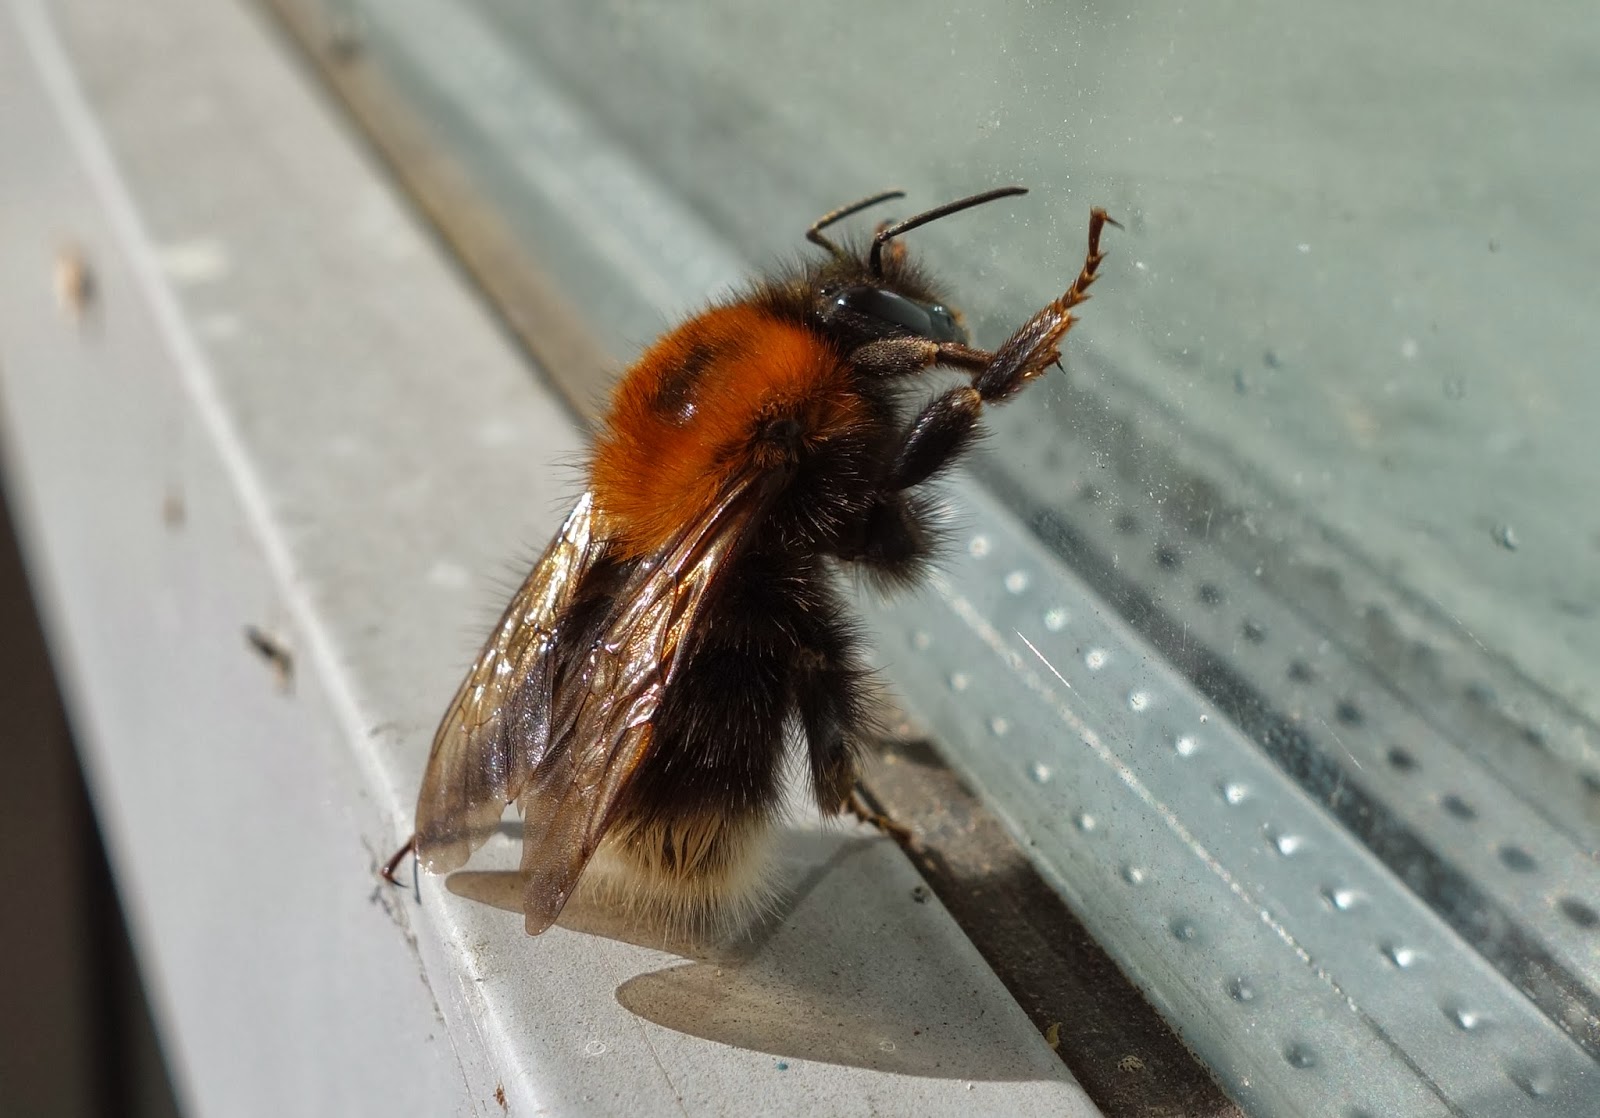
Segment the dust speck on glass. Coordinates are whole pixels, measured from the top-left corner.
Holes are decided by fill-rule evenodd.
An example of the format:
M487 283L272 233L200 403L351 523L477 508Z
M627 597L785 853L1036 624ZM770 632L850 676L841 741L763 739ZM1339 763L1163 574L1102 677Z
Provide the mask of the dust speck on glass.
M955 546L930 595L871 609L882 661L961 772L1004 807L1030 854L1248 1110L1295 1098L1331 1113L1595 1114L1600 1083L1600 414L1600 198L1590 137L1600 116L1600 9L1571 5L1541 18L1479 0L1445 11L1414 5L971 4L949 12L911 3L524 3L520 0L325 0L327 24L400 88L512 233L625 361L674 318L749 275L805 252L801 234L813 216L880 187L906 187L906 211L1014 181L1033 192L909 234L982 344L992 344L1072 279L1091 204L1125 223L1066 350L1066 368L990 414L989 448L952 499ZM1149 915L1149 935L1114 936Z

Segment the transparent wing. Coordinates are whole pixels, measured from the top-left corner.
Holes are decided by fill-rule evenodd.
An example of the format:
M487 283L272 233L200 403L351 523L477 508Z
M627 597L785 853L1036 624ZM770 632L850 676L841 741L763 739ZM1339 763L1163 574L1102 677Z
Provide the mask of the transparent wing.
M596 538L593 494L585 492L514 597L459 688L436 731L415 814L417 859L429 872L443 873L460 867L497 827L506 803L516 800L548 749L555 665L550 653L557 640L561 618L604 541Z
M574 660L555 691L550 748L523 790L524 838L522 869L527 932L538 935L553 923L611 823L623 795L652 747L655 715L692 649L693 639L723 575L761 519L782 477L751 469L726 485L711 512L687 527L651 561L642 565L616 597L601 636L582 658Z

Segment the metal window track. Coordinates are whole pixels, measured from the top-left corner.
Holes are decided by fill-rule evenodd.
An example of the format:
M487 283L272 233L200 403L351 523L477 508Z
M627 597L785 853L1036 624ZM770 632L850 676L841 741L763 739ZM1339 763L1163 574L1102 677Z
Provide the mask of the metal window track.
M1258 496L1248 531L1239 493L1226 503L1147 450L1141 463L1109 469L1099 448L1036 428L1014 431L1010 445L1022 466L1007 473L1008 498L1043 538L1053 541L1150 636L1313 798L1352 831L1457 931L1595 1058L1600 1058L1599 831L1595 793L1584 778L1600 767L1596 730L1578 712L1533 688L1506 665L1452 648L1449 635L1349 555L1301 524L1285 540L1266 538L1275 502ZM1176 445L1160 431L1125 420L1116 425L1120 440L1139 447ZM1044 477L1081 479L1067 487L1039 484Z
M964 485L959 502L982 528L966 537L966 554L935 582L941 604L868 605L885 641L883 654L914 709L930 719L955 763L987 796L1072 904L1248 1111L1277 1114L1592 1114L1596 1068L1587 1054L1209 702L1093 592L1059 575L1059 560L995 499Z

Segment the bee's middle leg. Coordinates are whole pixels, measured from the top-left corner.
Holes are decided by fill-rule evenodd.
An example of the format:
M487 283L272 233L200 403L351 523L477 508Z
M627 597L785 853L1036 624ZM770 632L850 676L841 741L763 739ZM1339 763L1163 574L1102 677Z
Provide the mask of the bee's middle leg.
M811 608L796 629L801 641L793 660L793 697L804 737L814 797L820 809L830 816L847 809L859 772L859 759L872 727L869 675L858 655L858 641L835 594L819 587Z
M828 623L820 627L827 630L800 655L796 686L796 703L807 744L815 798L824 814L851 813L904 845L915 840L912 830L888 816L868 801L859 785L860 759L868 739L874 732L874 721L870 712L870 695L865 684L867 673L856 660L853 637L844 625Z

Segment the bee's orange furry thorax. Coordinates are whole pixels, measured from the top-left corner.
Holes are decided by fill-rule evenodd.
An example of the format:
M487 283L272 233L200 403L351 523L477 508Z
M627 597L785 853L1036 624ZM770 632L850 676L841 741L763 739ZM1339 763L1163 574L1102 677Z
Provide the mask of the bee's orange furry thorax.
M708 512L729 475L765 450L760 435L769 421L788 418L798 421L802 442L810 447L850 428L864 415L865 404L851 388L848 364L820 335L747 302L708 310L657 341L626 374L614 392L610 411L597 442L591 477L597 505L614 529L616 541L628 556L645 556L665 546L683 526Z

